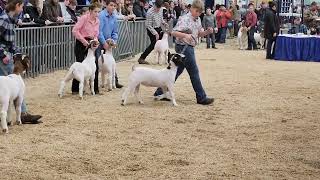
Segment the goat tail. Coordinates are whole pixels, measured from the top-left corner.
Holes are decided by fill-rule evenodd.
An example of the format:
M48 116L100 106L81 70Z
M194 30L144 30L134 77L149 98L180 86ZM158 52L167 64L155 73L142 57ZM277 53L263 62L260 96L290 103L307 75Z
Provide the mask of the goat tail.
M136 65L133 65L132 67L132 71L135 71L136 67Z

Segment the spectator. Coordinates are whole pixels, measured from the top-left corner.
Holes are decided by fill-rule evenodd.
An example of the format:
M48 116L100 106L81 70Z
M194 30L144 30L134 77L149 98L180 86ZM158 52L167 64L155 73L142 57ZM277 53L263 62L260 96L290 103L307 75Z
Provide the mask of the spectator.
M317 24L317 20L319 17L319 13L318 9L317 4L316 2L312 2L310 6L310 9L306 11L304 17L304 21L306 25L310 30L312 35L316 34Z
M163 1L161 0L156 0L155 5L155 6L150 9L147 13L147 17L146 22L147 33L150 39L150 44L141 55L138 61L140 65L141 64L150 64L146 61L145 60L146 58L154 48L155 44L157 40L162 39L163 31L162 33L161 25L163 22L163 14L161 6L162 8Z
M1 15L4 10L5 10L5 6L7 2L7 0L0 0L0 13Z
M32 21L42 26L45 25L49 25L51 22L48 20L46 20L42 19L40 15L41 13L39 5L39 2L43 0L29 0L29 2L24 8L24 16L28 15Z
M257 24L258 28L258 31L261 32L263 31L265 19L266 13L266 11L268 7L268 5L265 0L263 0L261 3L261 7L258 12L257 16L258 20Z
M226 36L227 24L228 21L231 17L231 15L229 11L227 11L224 5L220 5L219 8L219 9L216 14L217 23L218 27L218 33L217 37L216 42L221 43L225 43Z
M78 21L78 19L75 12L76 10L77 5L77 1L75 0L69 0L69 4L66 8L67 13L71 16L71 22L73 22L73 23ZM63 20L66 22L69 22L65 20L67 19ZM70 20L69 21L70 23Z
M117 19L126 20L130 20L135 19L135 15L133 13L131 14L129 13L131 12L125 13L129 15L127 15L123 14L123 13L125 9L126 8L124 4L124 0L117 0L117 6L116 11Z
M95 76L94 89L96 94L99 94L99 80L98 82L99 69L97 61L98 59L101 55L101 51L102 49L107 50L111 49L110 48L108 44L105 42L109 39L111 39L116 43L117 43L118 37L118 23L117 18L115 13L116 5L116 1L114 0L104 0L105 2L106 8L102 11L99 14L99 19L100 23L99 28L99 34L98 39L100 43L99 47L96 51L96 64L97 68ZM117 73L115 78L116 82L116 88L121 88L124 86L120 84L119 85Z
M203 20L203 28L206 30L208 30L208 28L213 28L214 30L214 32L210 34L207 35L207 48L210 48L210 42L212 47L212 48L217 49L215 45L215 32L218 32L216 17L213 15L210 8L207 8L206 13Z
M84 7L79 11L80 15L81 16L89 14L89 8L88 7ZM93 4L94 4L94 3L93 2Z
M15 33L14 29L15 25L15 21L14 18L20 14L23 10L23 0L10 0L6 6L4 11L0 16L0 76L4 76L13 73L13 67L14 69L13 60L13 55L20 52L20 50L15 44ZM22 104L21 111L21 120L23 124L28 123L32 123L36 124L42 122L38 120L43 116L37 115L32 115L27 112L27 107L24 99Z
M75 25L72 31L73 35L76 37L75 50L76 61L78 62L82 62L85 58L88 52L87 48L89 44L88 40L96 40L98 39L99 31L99 20L98 16L101 7L100 4L95 3L90 5L89 9L89 13L80 17L78 22ZM72 94L78 94L79 92L79 83L78 81L74 79L72 83Z
M230 38L234 38L234 24L236 19L237 13L237 9L234 3L232 3L229 9L229 13L231 14L231 17L228 22L229 36Z
M124 9L122 11L123 15L127 16L129 20L135 19L136 17L134 13L133 12L133 4L131 3L132 4L125 5Z
M61 8L58 2L58 0L47 0L44 5L42 15L42 19L52 21L50 22L60 23L64 22L64 19L62 15Z
M175 5L174 10L176 13L176 19L178 20L181 15L182 9L178 1L174 1L174 7Z
M175 6L173 1L169 1L169 12L168 12L170 19L174 20L173 21L173 25L175 26L177 17L176 13L175 9L174 11Z
M266 59L274 59L274 55L275 49L276 38L279 33L280 28L278 16L277 17L276 12L277 8L275 3L274 2L270 2L269 5L269 9L267 9L265 20L265 24L264 29L265 37L268 41L267 42L267 50ZM273 49L272 47L273 44Z
M234 36L237 36L238 35L239 25L240 21L241 23L241 15L239 7L239 5L236 5L237 13L235 16L234 29Z
M294 21L294 25L292 27L289 31L288 33L291 34L295 34L300 33L307 34L307 27L303 24L301 24L301 18L299 17L295 17Z
M257 23L257 16L255 12L254 13L254 8L253 4L249 4L249 9L247 14L246 17L245 23L247 28L248 38L248 46L247 50L258 50L257 45L254 38L254 34L256 30L255 28Z
M62 15L65 23L76 22L77 22L77 18L75 14L75 8L77 4L76 0L60 0L59 4L61 9Z
M146 18L146 12L144 8L145 2L145 0L140 0L136 1L133 5L133 11L137 18L138 17Z

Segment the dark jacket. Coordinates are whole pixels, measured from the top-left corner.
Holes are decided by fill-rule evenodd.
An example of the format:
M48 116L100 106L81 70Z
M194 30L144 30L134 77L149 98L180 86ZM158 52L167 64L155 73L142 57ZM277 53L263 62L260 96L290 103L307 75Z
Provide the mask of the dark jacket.
M73 22L77 22L77 20L78 20L74 10L72 10L68 5L66 8L66 11L70 14L71 18L73 21Z
M179 18L181 15L182 8L179 6L175 6L174 9L176 13L176 19L180 19Z
M32 20L36 23L40 25L45 25L45 20L43 19L41 19L40 14L37 9L38 8L31 5L28 5L24 7L24 14L29 14L31 20Z
M264 33L266 38L269 39L273 39L273 34L275 33L279 34L280 28L279 20L276 14L276 12L270 9L267 9L266 13L264 29Z
M43 10L41 18L45 20L50 20L52 22L57 22L57 17L63 17L62 14L61 8L59 4L55 5L52 5L51 1L47 1L44 3Z
M143 6L142 8L139 3L140 2L135 2L133 6L133 11L136 16L137 17L141 17L146 18L146 12Z

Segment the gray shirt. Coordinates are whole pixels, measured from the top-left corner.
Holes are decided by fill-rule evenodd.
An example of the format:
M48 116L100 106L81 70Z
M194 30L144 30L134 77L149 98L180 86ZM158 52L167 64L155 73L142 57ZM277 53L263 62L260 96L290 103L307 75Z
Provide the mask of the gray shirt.
M209 28L210 27L215 28L217 27L217 23L216 18L215 16L211 14L212 15L205 15L203 19L202 25L204 28L205 29Z

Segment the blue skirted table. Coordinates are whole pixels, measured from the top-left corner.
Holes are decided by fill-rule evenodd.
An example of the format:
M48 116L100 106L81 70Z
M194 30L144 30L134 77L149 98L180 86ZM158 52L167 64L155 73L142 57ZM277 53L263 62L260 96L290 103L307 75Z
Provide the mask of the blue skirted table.
M320 37L318 36L302 35L290 35L286 34L288 35L279 35L277 38L275 50L275 58L276 60L297 61L313 61L320 62Z

